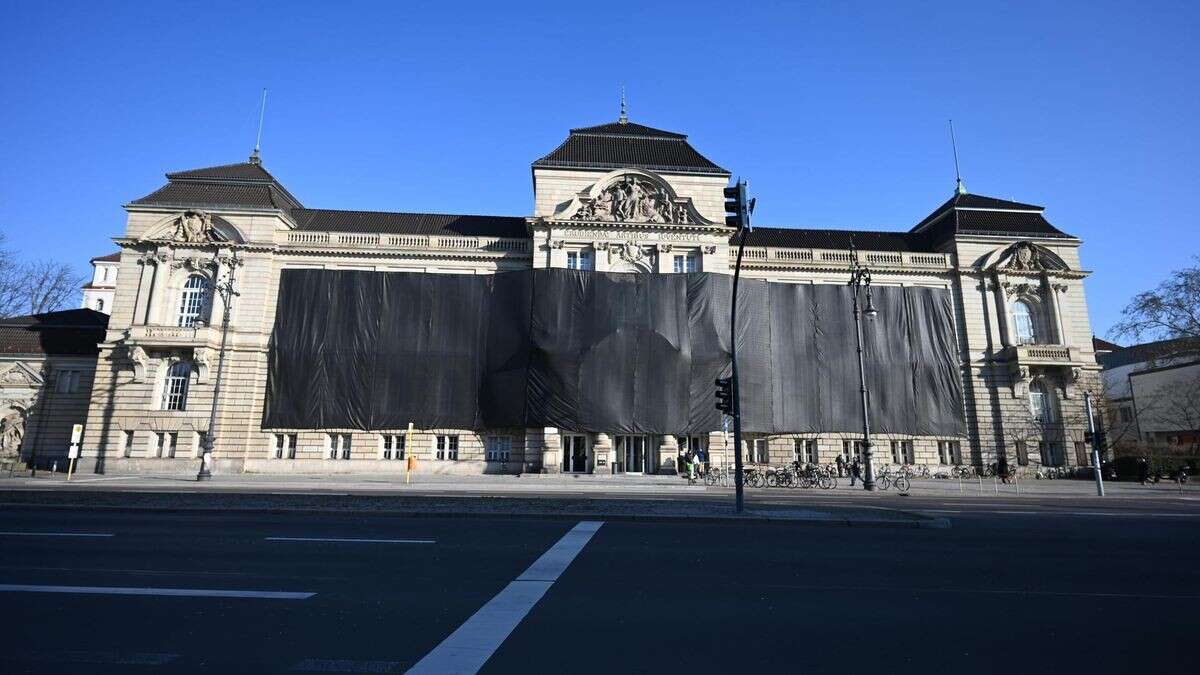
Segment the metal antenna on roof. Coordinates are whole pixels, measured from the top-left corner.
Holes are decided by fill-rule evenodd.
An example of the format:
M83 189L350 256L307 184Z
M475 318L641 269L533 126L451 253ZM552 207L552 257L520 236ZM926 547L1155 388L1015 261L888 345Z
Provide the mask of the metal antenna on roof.
M963 195L967 194L966 189L961 177L955 137L952 118L948 121L954 159L956 179L956 194Z
M619 123L623 124L628 123L626 94L624 85L622 85L621 89L620 110Z
M255 147L248 161L253 164L261 164L260 148L261 144L261 137L265 112L265 106L267 94L267 89L263 87L260 109L260 117L257 132Z

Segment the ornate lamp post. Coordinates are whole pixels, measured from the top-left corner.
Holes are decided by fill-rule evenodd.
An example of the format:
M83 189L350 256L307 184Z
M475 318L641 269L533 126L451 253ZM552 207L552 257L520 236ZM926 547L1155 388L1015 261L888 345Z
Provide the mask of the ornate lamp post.
M855 323L857 352L860 380L860 386L864 451L864 459L863 488L868 491L875 491L875 476L873 466L873 453L870 433L868 403L869 398L865 375L863 351L863 329L860 315L864 315L869 319L874 319L878 313L872 302L871 287L871 270L859 263L858 255L851 240L851 248L853 255L853 263L849 284L853 291L853 312ZM859 295L861 290L865 290L866 307L860 311Z
M223 302L221 343L218 354L217 367L208 427L201 445L201 464L197 477L198 482L211 479L212 455L216 437L215 432L218 402L221 388L229 327L232 298L241 295L234 287L236 268L242 264L242 260L237 257L237 251L233 250L230 256L223 259L215 252L214 257L214 264L218 269L223 261L229 268L225 279L214 283L214 294L219 294Z

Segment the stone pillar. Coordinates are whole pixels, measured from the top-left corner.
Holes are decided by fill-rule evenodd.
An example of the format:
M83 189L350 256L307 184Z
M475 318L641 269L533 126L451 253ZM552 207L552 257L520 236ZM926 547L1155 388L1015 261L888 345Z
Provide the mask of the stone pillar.
M1057 344L1064 345L1068 345L1068 339L1065 330L1065 324L1058 295L1061 292L1065 293L1067 289L1067 285L1061 285L1053 284L1047 279L1047 291L1050 301L1051 310L1054 316L1053 319L1057 337Z
M562 473L562 444L558 429L553 427L539 429L542 441L541 446L541 473Z
M666 243L661 243L657 245L657 264L656 271L660 273L669 273L673 272L673 259L674 255L672 252L673 248L672 244Z
M1006 347L1014 345L1016 342L1011 319L1011 313L1007 289L1007 282L1001 283L997 276L996 285L1000 308L1000 317L1002 329L1001 334L1003 345Z
M659 457L657 473L662 474L677 474L677 460L679 448L678 442L676 438L673 434L664 434L661 438L659 449Z
M593 474L603 475L612 474L615 460L615 453L611 436L603 433L597 433L592 447L593 453Z
M721 432L710 432L708 435L708 453L710 466L723 467L733 463L732 450L732 436Z

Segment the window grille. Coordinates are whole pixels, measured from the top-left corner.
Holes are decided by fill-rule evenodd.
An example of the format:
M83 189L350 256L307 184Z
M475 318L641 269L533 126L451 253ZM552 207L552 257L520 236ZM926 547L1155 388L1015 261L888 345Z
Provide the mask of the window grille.
M454 461L458 461L459 437L456 435L438 435L436 438L436 460Z
M493 462L510 462L512 446L512 437L508 436L490 436L485 439L486 447L486 461Z
M381 439L382 446L381 455L381 459L392 459L401 460L405 458L406 446L406 435L384 434Z
M162 409L174 411L182 411L186 410L187 401L191 371L191 363L186 361L177 361L170 366L164 379Z
M197 274L189 277L185 283L181 299L178 320L178 327L192 327L202 318L208 305L211 288L211 284L207 277Z

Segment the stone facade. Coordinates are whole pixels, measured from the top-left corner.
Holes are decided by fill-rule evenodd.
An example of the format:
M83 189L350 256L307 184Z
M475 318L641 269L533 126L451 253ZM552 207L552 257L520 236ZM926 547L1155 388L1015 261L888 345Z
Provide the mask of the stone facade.
M564 267L636 273L731 272L735 250L724 217L724 193L731 175L686 146L685 137L623 122L573 131L568 143L533 165L534 211L524 219L307 210L255 161L168 175L169 185L127 205L127 228L114 240L121 248L111 323L100 351L85 435L84 455L97 471L195 471L201 437L207 430L220 349L223 299L211 288L236 274L216 427L215 471L402 472L405 465L389 444L406 430L266 429L261 426L266 386L268 345L281 270L303 268L471 274L544 267ZM959 193L909 233L854 232L859 259L873 270L874 284L950 289L954 298L968 434L960 438L874 438L877 462L891 462L891 442L909 442L917 464L995 462L1002 448L1015 465L1019 440L1030 463L1076 464L1075 438L1083 439L1082 391L1098 386L1077 240L1046 224L1039 207ZM613 472L674 472L680 446L700 447L716 463L732 462L728 436L719 432L691 440L667 436L632 437L539 427L496 431L417 429L403 453L418 458L418 471L456 473L547 471ZM846 284L853 255L844 232L756 227L742 267L747 277L802 284ZM814 440L821 464L852 448L853 432L748 438L747 453L771 463L792 462L800 439ZM605 156L571 156L575 135L597 141ZM181 410L170 394L183 380L187 390ZM656 152L637 155L648 143Z

